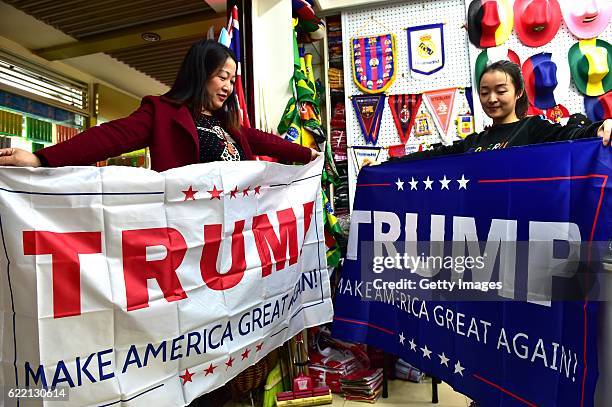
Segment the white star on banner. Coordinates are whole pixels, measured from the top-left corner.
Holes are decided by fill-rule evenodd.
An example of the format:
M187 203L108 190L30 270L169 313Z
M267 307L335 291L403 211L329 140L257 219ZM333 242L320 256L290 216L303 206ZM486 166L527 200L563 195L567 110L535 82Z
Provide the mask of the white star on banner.
M432 352L428 349L426 345L422 348L420 348L423 352L423 357L427 357L427 358L431 359L431 356L430 356Z
M399 190L403 190L404 181L400 181L402 180L398 177L397 181L394 183L398 186L397 187L398 192Z
M463 370L465 370L465 368L461 366L460 361L456 361L458 362L454 365L454 373L459 373L462 377L463 375Z
M448 363L449 359L446 356L444 352L442 354L438 354L438 355L440 358L440 364L443 364L448 367Z
M423 182L425 185L425 190L429 189L432 190L432 185L434 181L430 180L430 178L428 175L427 180L423 181Z
M409 342L411 350L415 351L416 353L416 348L417 346L413 339L412 338Z
M448 180L444 174L444 178L441 180L438 181L441 183L441 189L444 189L449 190L449 184L451 181L449 178Z
M462 174L462 176L460 180L457 180L457 181L459 184L459 189L463 189L462 188L467 190L467 184L469 181L469 179L465 179L464 174Z
M411 187L411 190L417 190L417 187L418 181L413 178L415 177L411 177L411 181L409 183Z
M399 341L403 346L404 344L405 338L403 334L403 333L402 331L399 335Z

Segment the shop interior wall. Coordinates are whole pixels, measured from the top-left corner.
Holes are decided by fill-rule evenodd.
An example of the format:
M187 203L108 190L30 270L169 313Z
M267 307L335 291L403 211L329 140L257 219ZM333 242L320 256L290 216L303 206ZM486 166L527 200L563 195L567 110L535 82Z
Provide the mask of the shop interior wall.
M292 5L290 1L280 0L254 0L252 11L253 43L253 66L255 113L255 117L251 119L254 126L264 130L276 129L288 100L292 95L289 81L293 73L293 50L291 18L292 14Z
M135 111L140 105L140 99L100 83L96 88L98 93L98 124L109 121L125 117Z

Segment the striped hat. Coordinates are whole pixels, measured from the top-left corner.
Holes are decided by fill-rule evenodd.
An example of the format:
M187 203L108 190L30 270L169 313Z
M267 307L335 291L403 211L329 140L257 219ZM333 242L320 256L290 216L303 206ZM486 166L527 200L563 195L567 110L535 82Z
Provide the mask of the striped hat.
M612 91L609 91L603 95L595 97L591 97L585 96L584 101L585 111L588 118L593 121L600 121L605 119L612 118Z
M590 39L588 40L581 40L570 48L568 54L568 58L571 71L571 75L578 90L582 93L588 96L598 96L604 94L612 89L612 74L610 70L612 66L612 47L608 42L598 39Z
M529 102L533 105L541 109L550 109L557 105L562 103L563 99L567 96L570 80L569 66L563 61L559 61L553 54L543 52L534 55L527 59L523 64L522 68L525 84L525 89Z
M503 60L508 60L513 62L520 66L521 64L519 56L514 51L503 46L499 47L489 48L482 51L478 56L475 63L474 74L474 83L475 89L479 89L480 79L485 69L490 65L495 62Z
M469 4L467 27L469 39L474 45L480 48L486 48L498 46L505 42L509 37L512 31L513 25L513 10L508 0L474 0Z

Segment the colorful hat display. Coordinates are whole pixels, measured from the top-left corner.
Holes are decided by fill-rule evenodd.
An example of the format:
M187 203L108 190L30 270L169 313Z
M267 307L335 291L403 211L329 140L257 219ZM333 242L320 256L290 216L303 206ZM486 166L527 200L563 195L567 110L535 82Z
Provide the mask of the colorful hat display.
M480 48L486 48L498 46L505 42L509 37L512 31L513 25L513 10L508 0L473 0L470 4L468 10L467 30L470 41L476 46Z
M604 31L609 23L612 13L612 3L608 0L561 0L561 7L564 20L570 32L580 39L586 39L595 38Z
M520 66L521 64L519 56L513 51L504 46L500 47L489 48L482 51L478 56L475 63L474 76L474 85L479 89L479 82L483 72L486 68L488 66L495 62L502 60L508 60L514 62Z
M612 46L607 41L596 39L590 39L588 40L581 40L570 48L568 55L569 64L571 69L571 76L578 90L582 93L588 96L598 96L603 94L612 89L612 74L610 71L612 67Z
M516 0L513 5L515 20L515 27L518 38L524 44L531 47L538 47L547 44L556 35L561 23L561 9L558 0Z
M560 61L550 53L538 53L527 59L522 66L522 70L525 82L525 88L530 104L541 109L548 109L560 104L567 95L570 81L570 77L569 68L564 61Z
M603 95L596 97L584 97L584 105L586 114L589 119L593 121L600 121L605 119L612 118L612 90Z

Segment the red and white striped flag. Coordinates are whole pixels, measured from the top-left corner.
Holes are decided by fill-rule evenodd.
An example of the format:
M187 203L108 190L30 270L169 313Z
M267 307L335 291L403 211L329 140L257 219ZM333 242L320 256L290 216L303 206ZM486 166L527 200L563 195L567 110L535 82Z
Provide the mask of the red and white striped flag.
M241 53L239 25L238 14L238 10L237 6L234 6L229 19L227 30L230 40L229 48L235 53L237 60L237 76L235 86L235 91L238 101L241 120L241 125L244 127L251 127L242 84L241 71Z

